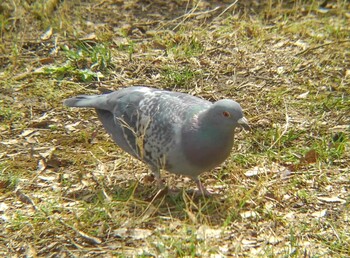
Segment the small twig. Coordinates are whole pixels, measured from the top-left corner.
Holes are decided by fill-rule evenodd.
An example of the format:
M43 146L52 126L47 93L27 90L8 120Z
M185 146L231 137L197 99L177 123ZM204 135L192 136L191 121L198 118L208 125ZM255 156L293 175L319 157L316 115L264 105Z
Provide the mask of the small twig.
M297 56L302 55L308 52L315 50L319 48L321 48L325 46L336 44L340 44L348 42L350 42L350 40L341 40L343 41L332 42L319 45L315 47L309 48L306 49L294 55Z
M329 224L333 231L335 235L339 242L341 241L341 240L337 232L333 226L332 224Z
M166 187L162 189L159 189L155 195L148 199L149 203L145 210L140 217L144 217L147 213L150 208L153 204L156 199L162 199L160 198L164 199L169 190L169 189L170 188Z
M90 236L87 234L64 222L63 220L59 219L58 221L65 226L73 230L74 231L89 243L95 245L101 244L103 242L99 238L91 236Z
M180 16L174 19L173 21L183 18L184 18L183 20L176 25L173 29L174 30L175 30L188 19L193 17L214 12L220 8L219 6L218 6L213 9L207 11L197 12L195 13L194 11L198 8L198 4L193 8L192 8L190 12Z
M106 0L104 0L94 5L93 8L99 7L103 5L105 3L109 1Z
M214 12L221 8L222 7L218 6L210 10L199 12L195 12L195 11L198 7L198 3L195 7L190 10L191 11L174 19L173 21L183 18L184 18L183 20L176 25L173 29L174 30L180 26L182 24L189 18L191 18L197 16ZM216 19L221 16L234 6L238 1L239 0L237 0L231 4L227 7L216 17L214 18Z
M193 8L189 11L191 12L185 13L185 14L178 17L173 20L174 21L179 20L177 19L185 18L177 24L173 29L174 30L175 30L190 17L192 16L190 15L193 15L198 6L198 2L197 5Z
M22 192L21 190L17 190L15 193L16 195L22 203L28 204L33 205L31 206L35 209L33 210L38 210L38 209L35 204L33 200L27 195Z
M219 18L221 16L225 13L231 8L239 1L237 0L231 4L220 13L215 19Z

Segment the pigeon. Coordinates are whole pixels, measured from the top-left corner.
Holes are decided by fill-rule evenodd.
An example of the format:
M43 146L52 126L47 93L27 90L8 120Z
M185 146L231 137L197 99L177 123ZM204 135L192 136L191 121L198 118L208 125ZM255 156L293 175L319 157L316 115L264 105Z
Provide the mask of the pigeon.
M199 175L218 166L227 159L233 146L234 130L238 125L249 131L249 124L243 113L241 106L235 101L228 99L221 99L214 103L188 94L157 89L144 86L134 86L100 95L81 95L64 100L64 105L70 107L76 107L95 108L98 117L105 129L119 147L148 166L161 186L160 170L164 169L169 172L190 177L195 181L200 192L204 195L211 195L200 181Z

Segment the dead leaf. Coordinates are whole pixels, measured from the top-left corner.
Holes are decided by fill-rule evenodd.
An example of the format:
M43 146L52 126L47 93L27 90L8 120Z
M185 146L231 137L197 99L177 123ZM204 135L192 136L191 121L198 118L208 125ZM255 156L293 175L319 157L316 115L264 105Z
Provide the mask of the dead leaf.
M31 244L27 243L25 249L26 249L25 251L25 255L24 255L25 257L36 258L37 256L37 252L35 248L35 246L34 248Z
M294 220L295 218L296 217L294 212L291 212L287 213L287 214L282 217L289 220Z
M266 118L261 118L263 119L260 119L254 124L262 127L266 127L270 125L271 123L271 121L270 120Z
M283 195L282 200L285 201L286 201L292 198L292 196L288 194L284 194L286 195Z
M37 209L37 208L33 200L27 195L23 193L19 190L17 190L16 193L16 195L22 203L29 204L31 204L36 211Z
M43 157L45 159L50 158L55 150L56 150L56 147L51 147L51 148L44 152L41 152L39 153L41 157Z
M44 65L47 64L53 63L55 60L54 58L50 57L47 57L39 59L39 62Z
M80 121L77 122L72 124L68 124L64 126L66 130L71 131L77 130L75 127L80 124Z
M53 31L52 27L50 27L46 32L42 34L40 38L45 41L46 40L50 39L52 35Z
M126 228L120 228L118 229L117 229L113 231L113 235L116 237L124 238L128 236L128 229Z
M350 69L347 69L345 73L345 77L346 77L350 76Z
M5 222L9 222L10 220L9 216L8 216L4 214L3 213L0 217L0 220Z
M155 49L159 49L164 50L167 48L166 45L160 43L155 41L154 43L153 41L153 46Z
M92 236L89 235L79 230L75 230L76 232L77 233L87 242L93 245L98 245L102 243L102 242L99 238Z
M0 204L0 213L4 213L8 208L8 205L6 203L2 202Z
M319 155L318 154L316 150L312 149L311 148L305 155L299 159L299 163L295 164L288 165L287 167L290 171L294 172L298 170L304 166L309 164L314 163L317 161Z
M153 231L146 229L136 228L134 229L120 228L114 231L113 230L113 235L117 237L124 238L131 238L137 240L144 239L152 235L153 233Z
M41 158L38 162L37 168L36 171L38 173L40 173L46 169L46 164L44 160L42 159Z
M44 181L51 182L55 181L56 180L56 176L38 176L38 178Z
M292 172L298 171L301 167L301 164L299 163L297 164L291 164L287 166L287 169L291 171Z
M284 67L281 66L277 68L277 74L283 74L285 71Z
M310 45L306 42L302 40L298 39L294 44L296 46L300 47L304 50L308 48L309 46Z
M244 246L255 247L257 246L257 241L255 240L244 239L243 238L242 243Z
M323 202L330 203L340 203L345 204L346 202L345 200L340 198L336 196L332 197L317 197L317 199Z
M11 139L9 140L0 142L1 143L5 145L12 145L17 144L20 142L16 139Z
M244 173L247 177L250 177L255 176L261 174L265 174L271 172L270 170L265 167L261 167L257 166L249 170Z
M332 185L329 185L325 186L325 188L328 192L332 192L333 190L333 186Z
M57 168L56 169L60 167L64 164L65 164L65 162L57 158L56 155L53 155L46 160L46 163L47 167L53 168Z
M278 237L272 235L272 236L269 237L267 241L269 244L275 245L282 241L282 239Z
M20 135L20 137L25 137L30 135L36 131L32 129L27 129L23 131Z
M321 7L316 10L320 13L324 13L322 14L327 13L331 10L329 8Z
M268 165L264 164L257 166L254 167L245 172L245 176L250 177L257 176L262 174L266 175L267 174L274 173L278 175L283 178L284 178L290 175L291 173L291 171L287 168L275 162L273 162L267 166Z
M222 231L221 229L215 229L210 227L206 225L202 225L198 228L197 233L197 239L200 240L216 238L220 238Z
M258 216L258 213L254 211L244 211L246 212L241 212L240 215L242 218L254 218Z
M327 212L327 209L322 209L324 210L313 212L311 215L312 217L319 218L326 216Z
M309 93L309 91L306 92L301 94L297 96L297 99L306 99Z
M90 40L89 41L98 39L97 38L97 37L95 33L91 33L87 35L84 37L78 39L82 41L86 41Z
M0 189L5 189L10 183L6 180L0 180Z
M308 163L306 164L315 163L317 161L318 157L318 152L317 154L316 150L312 149L306 153L303 159L300 160L300 163Z
M91 135L91 137L88 142L91 143L93 143L98 134L98 129L96 129L96 131L95 129Z
M33 121L31 125L32 127L37 128L48 128L49 126L49 125L53 124L53 121L49 120L44 120L42 121Z
M285 47L285 46L287 42L285 41L280 41L272 46L274 47L272 48L280 48Z

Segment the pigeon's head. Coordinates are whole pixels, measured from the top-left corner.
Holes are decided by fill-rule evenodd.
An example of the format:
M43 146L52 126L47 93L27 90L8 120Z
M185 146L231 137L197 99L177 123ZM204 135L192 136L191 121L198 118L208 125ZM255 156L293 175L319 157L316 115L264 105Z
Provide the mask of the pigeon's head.
M228 99L223 99L216 102L211 106L210 111L211 116L215 121L217 123L231 127L236 128L234 127L240 126L249 131L250 127L247 120L243 115L243 112L241 106L236 102L232 100Z

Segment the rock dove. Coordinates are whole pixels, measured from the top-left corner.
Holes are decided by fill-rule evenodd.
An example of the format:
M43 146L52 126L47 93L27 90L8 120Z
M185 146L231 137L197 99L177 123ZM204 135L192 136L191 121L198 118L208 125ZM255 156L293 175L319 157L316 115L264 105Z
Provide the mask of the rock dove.
M223 99L213 103L188 94L168 91L142 86L136 86L122 89L107 94L87 96L89 95L82 95L64 100L64 105L71 107L84 107L95 108L98 116L104 127L119 147L136 158L148 165L160 184L160 170L164 169L170 172L187 176L195 181L201 193L205 195L209 193L201 183L199 177L201 173L213 169L224 161L229 155L233 145L234 129L238 126L249 129L248 122L244 116L240 105L235 101L228 99Z

